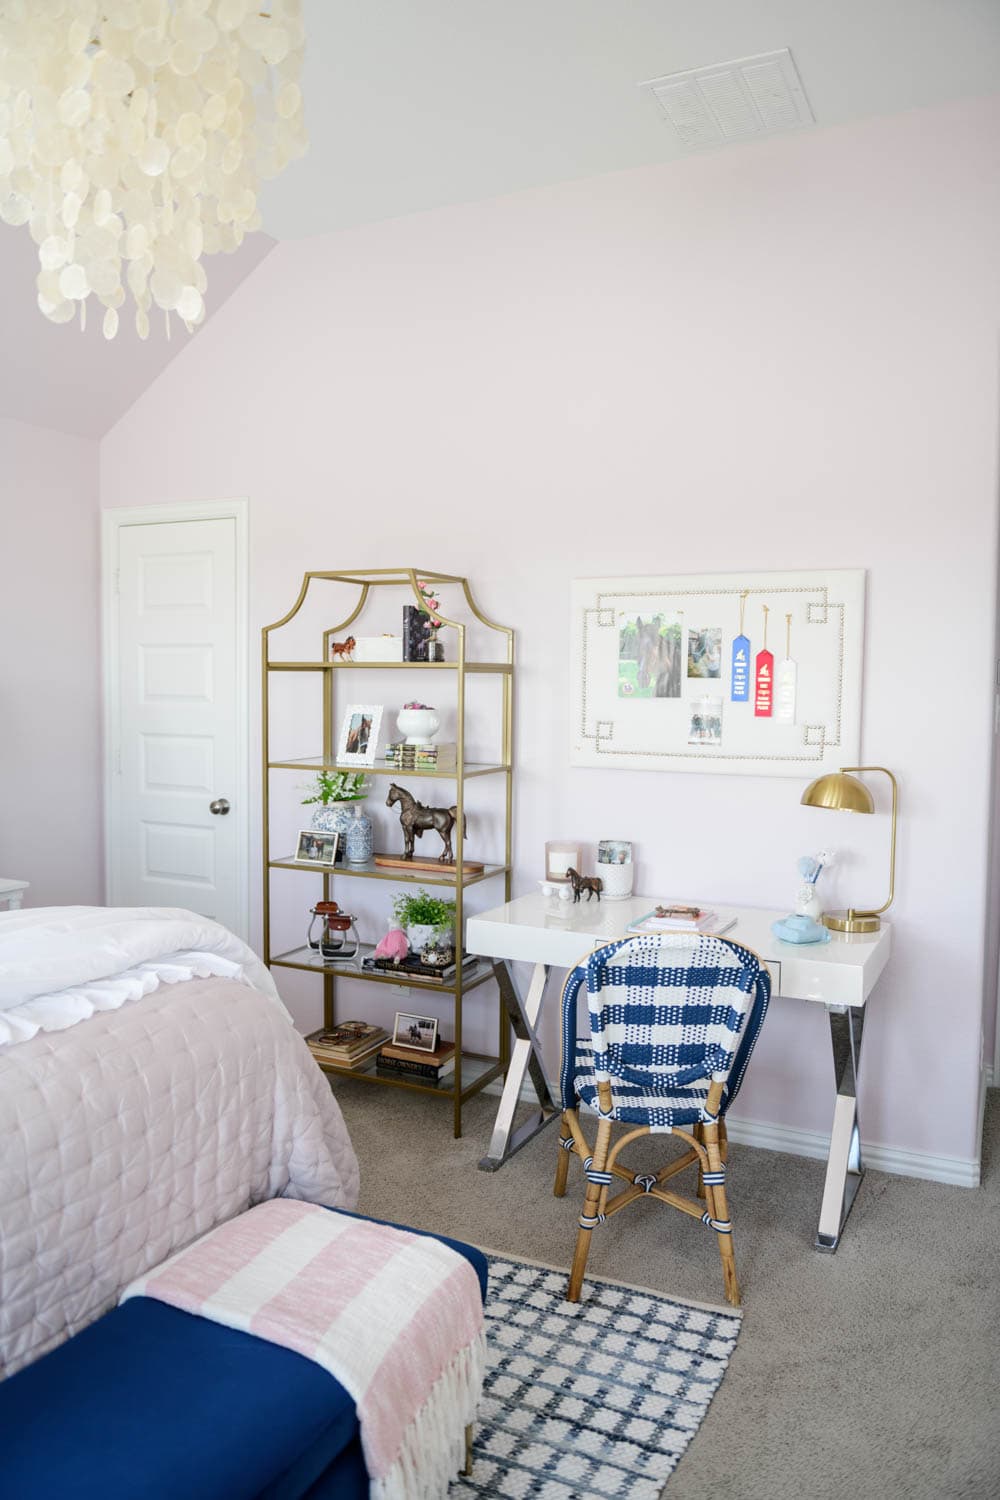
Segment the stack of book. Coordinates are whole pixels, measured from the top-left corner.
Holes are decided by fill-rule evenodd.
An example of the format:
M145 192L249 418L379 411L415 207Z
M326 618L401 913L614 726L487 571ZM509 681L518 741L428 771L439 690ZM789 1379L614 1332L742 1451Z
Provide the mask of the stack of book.
M390 1035L385 1029L371 1023L353 1020L308 1034L305 1039L314 1057L319 1063L349 1070L360 1069L370 1061Z
M455 770L457 763L456 745L452 743L435 744L430 742L423 744L408 744L404 742L393 742L385 747L385 763L401 771L440 771Z
M426 963L419 954L410 954L398 962L388 958L364 957L361 967L370 972L395 974L434 983L444 984L454 977L457 967L455 960L442 965ZM470 954L462 956L463 973L476 966L477 955Z
M735 918L693 905L666 904L659 906L628 926L627 931L631 933L703 932L718 935L735 925Z
M416 1081L438 1082L455 1071L455 1043L439 1041L433 1052L402 1046L391 1042L381 1047L377 1057L377 1071L386 1075L412 1078Z

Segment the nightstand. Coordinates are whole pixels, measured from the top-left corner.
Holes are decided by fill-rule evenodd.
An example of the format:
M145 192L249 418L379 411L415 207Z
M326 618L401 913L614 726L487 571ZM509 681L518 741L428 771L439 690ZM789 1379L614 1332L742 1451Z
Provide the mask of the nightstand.
M5 907L11 910L21 908L23 896L29 887L29 882L17 880L5 879L0 878L0 909Z

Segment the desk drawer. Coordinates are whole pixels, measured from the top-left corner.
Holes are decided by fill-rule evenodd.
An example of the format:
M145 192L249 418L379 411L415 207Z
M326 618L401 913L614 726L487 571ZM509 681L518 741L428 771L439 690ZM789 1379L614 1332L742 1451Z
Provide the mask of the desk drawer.
M772 996L777 995L781 993L781 972L782 966L780 961L770 960L764 960L764 966L771 977L771 988Z

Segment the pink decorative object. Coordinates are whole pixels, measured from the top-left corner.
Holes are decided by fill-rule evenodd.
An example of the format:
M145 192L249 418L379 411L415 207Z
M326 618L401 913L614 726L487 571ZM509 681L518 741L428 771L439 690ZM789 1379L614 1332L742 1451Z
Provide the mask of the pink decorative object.
M388 958L398 964L409 952L409 942L404 932L397 928L389 931L386 936L381 939L374 950L374 958Z

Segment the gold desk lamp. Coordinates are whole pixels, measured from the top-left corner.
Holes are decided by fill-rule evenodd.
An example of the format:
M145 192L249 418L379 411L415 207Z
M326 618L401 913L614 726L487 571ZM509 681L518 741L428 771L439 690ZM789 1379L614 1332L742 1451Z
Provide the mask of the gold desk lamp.
M823 925L836 931L848 933L871 933L880 929L880 916L893 902L894 890L898 789L896 778L887 768L879 766L847 767L822 776L812 782L802 794L801 803L808 806L870 814L874 812L874 800L869 789L851 773L876 771L888 776L892 790L889 896L882 906L872 910L851 908L824 913L821 919Z

